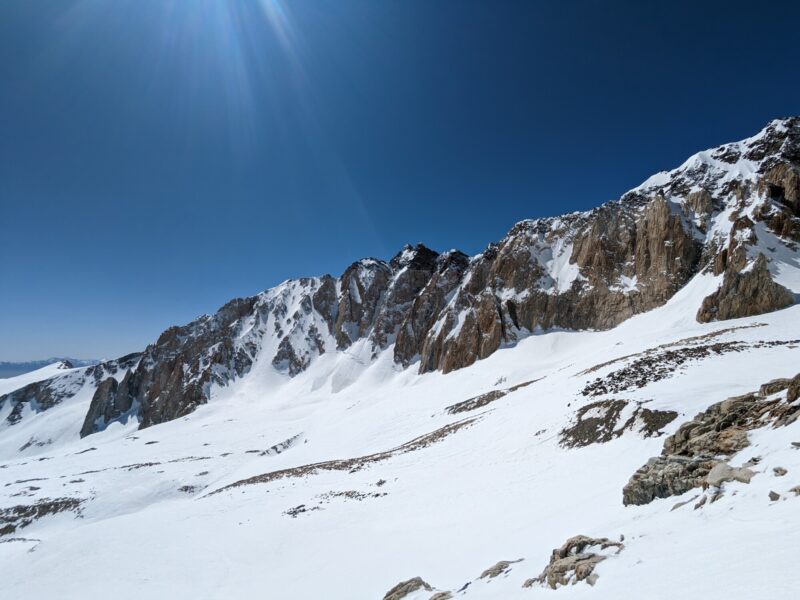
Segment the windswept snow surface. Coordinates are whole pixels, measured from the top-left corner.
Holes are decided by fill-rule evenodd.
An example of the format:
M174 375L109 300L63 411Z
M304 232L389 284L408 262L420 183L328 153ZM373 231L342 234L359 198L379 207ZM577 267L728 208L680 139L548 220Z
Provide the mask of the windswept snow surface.
M296 599L379 599L396 583L419 575L438 590L457 590L470 581L465 598L613 598L796 599L800 550L800 498L788 490L800 483L800 422L781 428L752 431L751 445L729 461L735 467L756 455L762 457L751 484L727 483L722 498L695 511L692 504L669 510L701 490L639 506L622 506L622 488L636 469L661 451L664 437L644 438L631 431L609 442L570 450L559 445L559 432L574 421L576 409L599 400L613 398L646 402L647 408L678 411L679 417L665 428L667 435L712 403L750 391L772 378L794 376L800 369L800 306L758 317L701 325L693 319L701 300L719 284L716 278L700 275L661 308L635 317L610 331L534 335L461 371L420 375L393 365L391 348L371 363L358 360L358 353L323 353L307 371L290 380L261 363L228 387L212 389L212 401L185 418L139 431L121 423L81 440L67 437L22 453L7 443L0 448L0 507L30 505L43 498L80 498L80 510L48 515L0 539L0 597L19 599L194 599L267 598ZM710 342L784 342L715 355L672 368L665 379L591 398L580 394L586 384L632 362L637 354L666 343L678 348L702 342L686 339L723 331ZM554 549L576 534L625 540L625 550L599 564L595 587L580 583L553 591L540 586L522 589L523 581L540 574ZM446 407L482 393L538 380L472 412L448 414ZM370 457L363 460L289 472L264 482L221 489L247 478L325 461ZM402 445L465 418L468 424L427 444ZM483 570L502 560L522 559L505 576L477 580ZM348 386L336 385L335 377L346 371ZM784 467L789 474L776 478L773 467ZM617 358L616 362L586 373L587 369ZM407 597L430 599L432 591ZM53 415L73 407L51 408Z

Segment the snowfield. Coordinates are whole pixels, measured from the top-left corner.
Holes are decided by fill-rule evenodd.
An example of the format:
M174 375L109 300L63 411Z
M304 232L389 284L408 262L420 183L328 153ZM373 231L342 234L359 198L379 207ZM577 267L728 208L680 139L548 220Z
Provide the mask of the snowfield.
M727 482L717 500L694 506L712 491L699 488L640 506L623 506L622 489L636 470L661 452L665 437L702 410L729 397L755 391L766 381L800 374L800 305L757 317L700 325L694 319L702 299L718 287L720 278L699 274L664 306L603 332L552 332L531 336L461 371L421 375L393 364L391 347L370 363L367 348L354 344L347 353L325 353L294 379L276 372L266 355L242 378L212 390L211 402L184 418L139 431L134 420L79 440L78 429L91 397L84 394L0 431L0 527L13 520L17 529L0 538L0 597L17 599L78 598L152 599L309 598L379 599L397 583L419 576L434 589L414 591L405 598L431 598L438 591L451 591L456 598L613 598L796 599L800 550L800 496L790 491L800 480L800 422L750 431L750 445L727 461L735 467L759 456L751 483ZM562 430L573 425L580 408L609 399L627 401L620 425L636 406L678 414L657 436L646 437L635 427L608 441L574 448L562 444ZM623 542L624 548L598 563L593 587L583 581L553 590L537 582L524 589L523 582L542 573L553 550L577 534ZM635 383L612 375L661 345L677 351L717 342L737 342L736 349L662 365L657 378L645 370ZM56 373L48 369L1 382L4 392ZM12 507L46 505L25 527ZM519 559L497 577L479 577L492 564ZM446 409L462 401L532 382L452 411ZM598 377L614 389L583 394Z

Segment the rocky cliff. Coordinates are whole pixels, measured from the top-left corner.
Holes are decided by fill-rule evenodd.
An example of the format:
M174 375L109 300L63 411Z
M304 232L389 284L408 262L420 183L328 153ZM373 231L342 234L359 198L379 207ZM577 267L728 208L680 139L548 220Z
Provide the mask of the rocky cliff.
M17 419L26 403L44 410L70 395L69 378L90 378L95 391L80 433L84 436L102 430L112 421L137 418L142 428L186 415L209 400L214 386L223 386L247 373L257 361L266 361L278 372L292 378L325 353L348 352L366 362L389 350L399 368L447 372L463 368L526 336L554 329L609 329L633 315L660 306L695 277L715 278L718 287L699 306L698 321L730 319L773 311L793 304L800 289L800 117L772 121L755 137L696 154L678 168L655 175L628 193L591 211L517 223L504 238L472 258L454 249L440 254L422 245L407 246L388 262L371 258L355 262L340 275L291 280L251 298L232 300L213 315L206 315L187 325L168 329L134 361L128 358L68 373L0 400L15 405L9 420Z

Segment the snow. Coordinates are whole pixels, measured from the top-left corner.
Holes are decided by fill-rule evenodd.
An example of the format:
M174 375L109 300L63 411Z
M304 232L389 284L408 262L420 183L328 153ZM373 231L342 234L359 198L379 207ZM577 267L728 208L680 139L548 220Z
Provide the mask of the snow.
M48 379L54 376L63 374L69 370L62 367L62 363L56 362L39 369L13 377L0 379L0 396L10 393L29 384Z
M212 388L212 401L185 418L139 431L120 423L87 438L60 436L50 444L18 453L20 434L0 447L1 507L64 496L86 498L80 519L69 513L45 517L14 535L25 540L0 544L4 598L101 598L113 590L114 598L379 598L396 583L418 575L439 589L456 590L498 561L525 558L502 577L471 583L465 598L666 598L794 598L798 581L794 562L800 547L800 499L788 492L800 471L800 454L789 442L800 441L800 424L752 432L752 446L730 460L736 466L757 454L763 459L751 484L726 484L724 497L700 510L670 508L700 491L634 508L621 505L621 489L633 472L662 449L663 437L646 439L631 431L605 444L570 450L559 445L559 431L573 421L576 409L595 400L578 394L586 383L626 364L626 360L581 375L596 364L695 336L748 325L712 338L716 341L800 340L800 306L750 319L701 325L693 317L702 298L717 286L719 278L699 276L662 307L605 332L556 332L530 337L461 371L420 375L394 367L390 348L371 362L357 342L348 353L325 353L295 379L279 375L260 358L248 374L224 388ZM676 410L680 415L666 433L712 403L755 389L769 379L794 375L799 369L796 348L782 345L720 355L682 366L667 378L621 395L624 399L646 401L649 408ZM552 591L541 588L522 589L522 582L541 573L553 548L580 533L625 540L625 549L599 565L596 587L580 584ZM359 457L394 448L464 417L477 417L470 425L429 446L372 463L359 470L320 471L315 474L211 492L250 476L323 461ZM505 387L541 378L470 414L448 415L444 407L493 389L500 376ZM77 427L88 397L35 415ZM326 493L347 491L384 495L360 500ZM301 504L320 508L291 517L284 512ZM778 479L771 473L774 466L786 467L790 475ZM11 496L30 485L40 488L27 496ZM782 499L771 503L766 495L774 488Z
M638 277L635 275L631 277L623 275L621 275L617 284L608 287L613 291L619 291L625 293L629 293L638 289Z
M700 273L660 308L636 316L609 331L552 331L526 337L463 370L422 375L393 363L393 346L375 355L367 335L357 340L357 323L346 330L355 342L345 351L337 351L332 336L323 336L324 353L305 342L313 330L327 332L327 323L307 302L321 284L321 279L290 280L260 295L253 315L234 325L235 344L253 354L251 370L226 386L210 385L210 402L183 418L139 431L134 421L112 423L104 432L80 439L78 433L95 388L82 369L62 370L53 365L0 383L0 395L36 381L66 374L60 385L75 387L72 397L45 412L30 404L16 426L6 421L11 405L0 408L0 507L34 503L41 498L83 498L80 517L70 512L46 516L0 541L1 596L12 598L184 598L378 598L400 581L419 575L440 590L456 590L471 582L461 598L620 598L788 599L797 597L796 557L800 551L800 498L789 490L800 482L800 421L778 429L767 427L749 433L751 445L729 460L734 467L760 456L751 484L729 483L720 499L695 511L693 502L671 509L703 492L699 489L643 506L622 506L622 488L636 469L661 452L664 437L645 438L635 429L610 442L572 449L560 445L560 431L574 422L578 409L598 400L627 400L620 423L639 405L679 413L663 432L669 434L712 403L757 389L764 382L799 372L800 304L768 315L701 325L694 318L703 299L719 287L723 277ZM583 278L571 259L574 234L586 212L559 218L522 222L514 228L529 238L531 266L543 270L542 288L556 295ZM575 534L624 539L625 549L599 564L597 585L523 589L522 582L541 573L553 549ZM745 345L740 351L716 354L672 368L663 379L617 393L588 397L580 393L588 383L661 348L734 341ZM759 164L743 159L727 164L710 151L698 153L676 169L655 175L632 191L655 194L683 176L716 191L730 179L753 180ZM774 280L800 295L800 256L757 220L748 260L765 253ZM728 245L733 216L753 215L760 198L740 208L731 202L709 218L703 239ZM457 309L459 289L455 289L432 330L458 336L471 308ZM294 378L277 370L271 362L283 338L310 367ZM472 412L452 415L445 408L484 393L534 381ZM385 262L360 260L350 289L354 302L361 302L356 279L368 290ZM401 452L402 445L464 419L471 419L463 428L426 446ZM303 475L223 489L250 477L318 464ZM481 572L499 561L525 559L496 579L477 580ZM317 463L378 456L353 468L325 469ZM500 300L522 301L531 291L503 287L493 291ZM637 276L621 276L609 286L626 294L639 288ZM685 198L666 195L671 210L693 223ZM742 153L764 133L726 148ZM775 477L775 466L789 470L785 477ZM784 343L754 347L762 340ZM286 513L301 505L313 510ZM428 591L408 598L431 598ZM602 416L597 408L583 417Z

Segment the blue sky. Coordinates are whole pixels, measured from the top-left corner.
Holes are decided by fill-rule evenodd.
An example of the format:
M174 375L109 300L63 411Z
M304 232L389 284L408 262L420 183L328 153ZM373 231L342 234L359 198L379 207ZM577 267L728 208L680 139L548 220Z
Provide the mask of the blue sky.
M751 135L772 118L800 112L797 32L800 4L789 2L552 2L389 0L286 2L274 0L3 0L0 4L0 360L23 360L55 355L111 357L142 348L166 327L214 310L231 298L255 293L290 277L340 272L362 255L389 258L405 243L421 241L438 250L456 247L473 254L503 235L516 220L589 208L619 195L656 171L675 166L695 151Z

